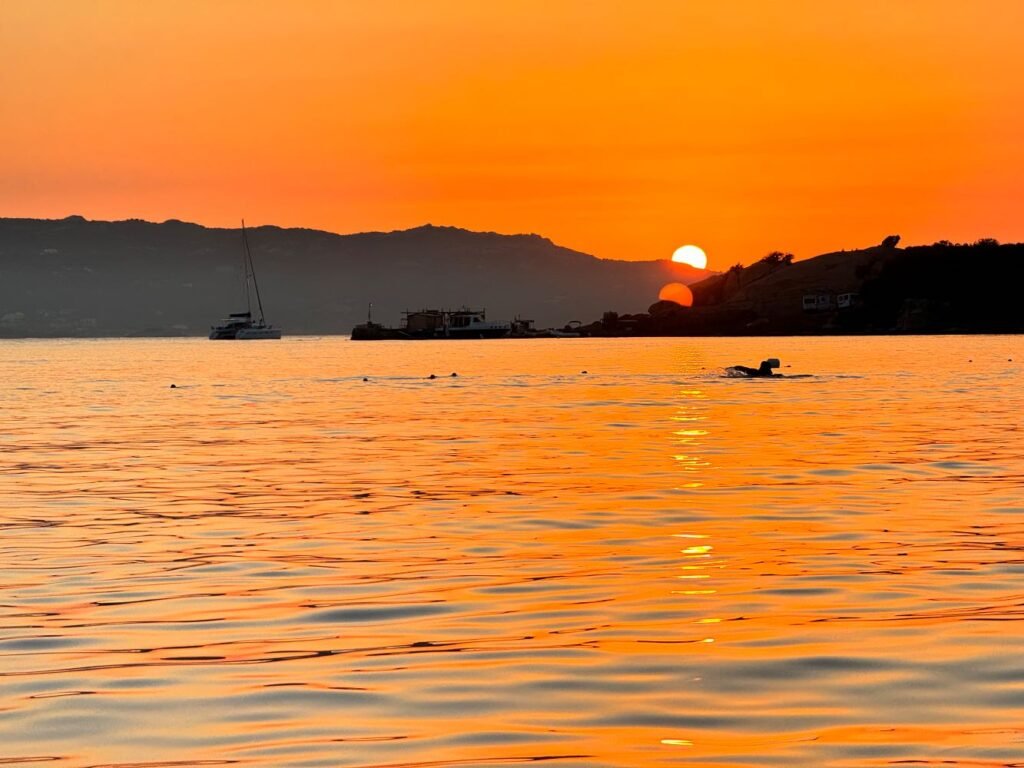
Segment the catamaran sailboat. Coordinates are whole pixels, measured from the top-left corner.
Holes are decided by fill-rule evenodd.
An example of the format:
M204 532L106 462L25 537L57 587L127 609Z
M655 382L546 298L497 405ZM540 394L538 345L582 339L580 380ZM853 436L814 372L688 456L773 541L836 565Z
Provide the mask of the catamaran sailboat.
M219 340L280 339L282 334L280 329L266 324L259 290L247 237L244 220L242 220L242 233L244 249L243 258L243 266L247 311L239 313L232 313L218 325L211 328L210 340ZM253 319L251 303L251 295L254 291L258 308L258 321Z

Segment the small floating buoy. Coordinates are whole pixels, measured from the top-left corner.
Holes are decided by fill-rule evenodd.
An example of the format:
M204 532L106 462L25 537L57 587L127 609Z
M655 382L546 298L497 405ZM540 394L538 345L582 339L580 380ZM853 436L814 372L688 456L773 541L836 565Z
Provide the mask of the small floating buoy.
M362 381L364 382L368 382L370 380L366 377L363 377Z
M583 370L582 369L581 374L587 374L588 372L587 370Z
M456 377L459 375L455 372L452 372L450 375L450 377Z
M437 378L435 374L430 374L429 379L435 379Z
M177 388L176 385L177 384L172 383L169 388Z

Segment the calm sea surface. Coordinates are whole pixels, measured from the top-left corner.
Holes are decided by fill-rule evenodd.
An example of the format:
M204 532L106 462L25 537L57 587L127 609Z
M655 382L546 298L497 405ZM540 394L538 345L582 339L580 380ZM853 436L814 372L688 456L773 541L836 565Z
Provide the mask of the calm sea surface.
M341 337L238 343L196 340L0 341L0 764L67 766L577 766L1004 766L1024 762L1024 337L930 337L924 338L553 340L470 342L351 342ZM780 356L787 379L725 379L723 366Z

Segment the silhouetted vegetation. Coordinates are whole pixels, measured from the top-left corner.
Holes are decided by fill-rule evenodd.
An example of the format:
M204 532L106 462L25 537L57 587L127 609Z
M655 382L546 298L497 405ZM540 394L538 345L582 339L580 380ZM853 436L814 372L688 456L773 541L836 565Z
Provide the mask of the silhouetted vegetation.
M791 253L784 253L780 251L774 251L761 258L758 263L772 265L791 265L795 256Z
M1024 330L1024 315L1021 311L1020 293L1024 272L1024 244L1001 245L994 239L986 238L969 245L956 245L943 240L933 245L905 248L898 259L889 260L876 277L865 282L862 291L866 320L873 327L928 331L1014 332Z

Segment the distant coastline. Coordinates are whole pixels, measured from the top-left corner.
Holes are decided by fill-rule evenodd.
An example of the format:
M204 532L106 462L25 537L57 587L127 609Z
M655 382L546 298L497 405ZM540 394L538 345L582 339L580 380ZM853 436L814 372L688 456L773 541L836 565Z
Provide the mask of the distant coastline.
M249 227L249 241L259 270L261 290L268 309L267 322L286 329L288 335L346 334L366 317L369 303L378 318L399 318L405 310L470 305L486 310L489 318L510 320L519 315L544 328L597 316L609 307L647 308L666 281L695 282L707 273L667 261L624 261L603 259L558 245L539 235L474 232L454 227L426 225L407 230L341 235L323 231L265 226ZM0 218L0 337L59 337L208 336L211 326L227 312L245 310L240 268L241 231L211 228L180 221L92 221L73 216L57 220Z
M866 249L834 252L799 261L784 253L772 253L753 264L711 274L667 261L613 261L564 248L539 235L507 235L428 225L405 231L348 235L266 226L251 229L252 248L260 265L261 284L274 311L267 321L288 328L288 335L347 335L366 318L370 302L376 317L399 318L403 312L431 306L477 306L495 320L530 319L537 328L565 329L589 337L946 334L1024 333L1024 315L1019 297L1024 276L1024 246L986 239L967 244L946 242L900 248L893 238ZM101 222L74 216L58 220L0 219L0 338L109 338L206 336L238 286L239 230L209 228L174 220L157 224L138 220ZM670 281L690 285L693 307L653 299Z

